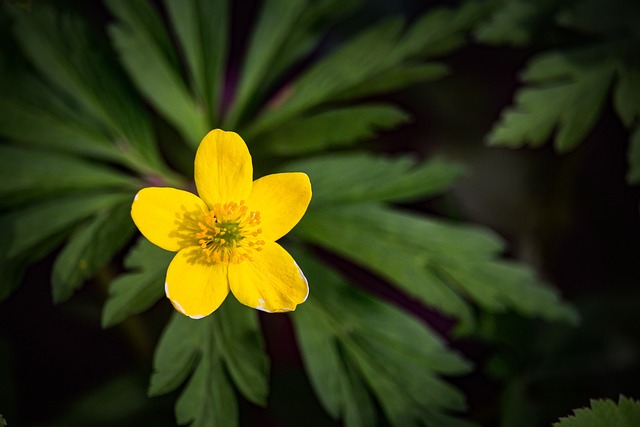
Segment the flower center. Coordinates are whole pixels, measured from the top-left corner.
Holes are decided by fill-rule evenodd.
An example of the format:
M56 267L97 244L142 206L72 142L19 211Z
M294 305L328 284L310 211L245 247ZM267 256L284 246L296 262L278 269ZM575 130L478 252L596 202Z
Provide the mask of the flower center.
M198 223L201 232L194 234L206 257L207 261L218 263L225 262L237 264L245 260L255 261L251 255L252 251L261 251L265 242L257 237L262 233L262 229L258 227L260 223L260 211L249 211L243 199L239 204L232 202L224 204L215 204L210 212L204 215L202 221Z

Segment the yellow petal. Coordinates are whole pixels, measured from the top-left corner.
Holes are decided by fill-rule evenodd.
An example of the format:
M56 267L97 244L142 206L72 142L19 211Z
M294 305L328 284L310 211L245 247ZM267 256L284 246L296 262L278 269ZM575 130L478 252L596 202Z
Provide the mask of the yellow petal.
M143 235L150 241L163 249L175 252L185 247L196 244L195 235L199 230L197 223L208 210L204 202L197 196L186 191L171 188L151 187L140 190L135 197L131 210L132 219Z
M195 159L195 181L199 196L212 208L217 203L240 202L248 197L251 191L253 175L251 156L245 143L239 135L233 132L226 132L218 129L210 132L204 137L197 151Z
M254 261L246 260L238 264L230 264L228 268L229 285L233 294L242 304L267 312L283 312L295 310L296 306L306 300L309 289L307 281L302 272L289 253L276 242L267 242L263 247L262 251L252 254Z
M312 195L311 186L308 176L303 173L281 173L266 176L254 181L252 191L247 201L247 205L251 211L260 211L262 233L261 238L272 241L277 240L289 232L299 221L307 210Z
M198 319L207 316L219 307L229 293L226 264L212 264L203 260L201 248L196 246L181 250L174 258L170 264L167 273L165 285L166 295L178 311L192 318Z

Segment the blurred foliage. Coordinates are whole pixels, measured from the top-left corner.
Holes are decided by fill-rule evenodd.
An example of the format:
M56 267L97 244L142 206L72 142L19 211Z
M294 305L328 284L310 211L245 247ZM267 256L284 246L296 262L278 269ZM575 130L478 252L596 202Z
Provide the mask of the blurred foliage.
M363 6L356 0L261 0L247 34L235 41L233 4L224 0L149 1L106 0L98 28L86 13L45 2L33 4L30 11L3 4L3 48L0 108L0 297L8 305L31 265L51 256L51 291L54 304L68 300L89 278L110 285L102 313L102 327L111 327L151 308L163 297L163 277L172 256L136 236L127 212L139 187L168 185L191 190L193 152L207 131L217 127L238 132L249 144L258 174L281 171L306 171L315 193L307 215L285 242L312 284L309 300L291 315L302 361L319 402L332 419L350 426L394 425L473 426L459 381L475 369L463 352L454 349L456 338L473 337L489 344L501 337L487 330L488 319L528 317L576 326L578 313L527 265L504 257L506 241L487 228L411 209L410 204L442 196L465 174L465 166L441 156L418 159L408 153L389 156L370 143L381 133L410 122L412 113L391 101L390 94L444 78L451 71L446 60L465 48L471 31L483 42L524 46L538 39L540 28L549 20L572 33L571 42L533 57L522 77L527 85L488 137L492 144L516 147L528 143L537 147L553 135L559 152L575 148L594 126L612 85L615 109L627 129L637 128L639 73L637 69L635 3L618 0L619 21L598 20L597 0L567 5L555 1L467 2L453 8L434 8L410 21L395 16L367 26L336 41L328 37L337 24ZM242 422L242 407L269 405L270 361L257 313L230 300L211 316L196 322L174 313L164 328L155 350L148 395L175 398L175 416L178 424L235 426ZM134 415L145 401L126 377L105 385L62 415L64 425L89 425L92 407L109 394L100 425L119 423L129 413L131 425L141 425ZM408 308L379 296L367 281L345 273L332 258L367 272L456 325L451 337L417 318ZM527 406L499 355L488 365L514 398L503 417L518 420L511 408ZM640 128L632 136L630 183L640 178Z
M633 0L617 0L610 2L591 0L577 2L520 0L505 1L475 30L479 41L491 44L532 45L549 49L536 54L530 60L520 76L525 84L515 95L515 105L504 110L501 118L487 137L490 145L516 147L527 144L536 147L542 145L552 137L555 149L559 152L568 152L584 141L596 124L607 100L610 95L616 113L631 135L628 153L629 168L627 179L632 184L640 184L640 164L638 134L640 114L640 63L638 57L640 46L640 34L637 23L640 19L640 4Z
M637 425L640 421L640 402L621 396L620 396L617 403L611 400L591 400L591 408L582 408L574 411L574 415L563 418L560 421L553 424L554 427L603 427L607 426L616 427L631 427Z

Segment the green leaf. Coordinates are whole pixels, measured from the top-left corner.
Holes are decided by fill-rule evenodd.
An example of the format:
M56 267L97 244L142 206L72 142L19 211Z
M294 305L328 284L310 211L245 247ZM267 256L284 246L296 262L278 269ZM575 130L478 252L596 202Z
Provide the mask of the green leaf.
M549 22L560 4L557 0L503 0L498 2L487 19L478 26L475 32L476 38L482 43L498 45L504 44L519 47L529 44L538 34L545 23Z
M614 90L613 97L614 107L618 115L626 127L631 127L636 119L640 117L640 100L637 95L640 91L640 69L626 64L620 64L617 69L618 77L617 83Z
M219 341L221 352L232 379L245 398L258 405L266 406L268 393L268 374L269 370L268 359L264 351L264 344L259 326L257 314L254 310L248 309L230 297L219 310L214 319L214 332L221 337Z
M481 16L482 7L470 3L456 10L438 9L420 19L407 30L403 32L403 22L399 19L390 19L366 29L326 56L305 72L271 103L268 109L247 129L247 133L255 136L264 132L271 131L291 121L297 116L303 114L324 103L344 99L344 94L352 90L358 94L367 93L363 86L374 81L374 91L385 90L390 87L402 87L401 77L412 77L405 80L406 85L413 83L417 75L425 74L425 70L416 71L416 57L424 58L450 52L462 44L466 30Z
M220 359L214 355L205 353L188 384L176 403L176 419L179 424L189 424L193 427L224 426L234 427L238 425L238 409L236 397ZM209 330L204 336L205 344L213 339Z
M95 120L93 124L78 112L70 111L68 106L57 99L57 95L41 82L32 79L19 87L18 93L11 90L5 90L5 95L0 100L0 133L11 140L23 142L48 149L53 149L75 154L118 162L122 162L123 158L115 146L104 133L99 130Z
M73 293L86 280L92 277L100 268L104 267L130 238L134 231L133 223L130 216L130 203L126 203L101 212L97 216L71 236L70 240L55 260L52 273L52 291L54 303L60 303L71 297Z
M437 80L442 78L449 74L449 69L446 65L434 62L416 65L409 65L388 70L380 75L350 89L345 91L336 99L347 100L397 91L418 83Z
M612 80L614 69L613 64L599 56L599 49L575 52L556 52L539 55L532 60L525 71L524 80L530 84L516 94L516 105L503 112L502 118L494 127L488 137L489 144L515 148L527 144L537 147L543 144L557 128L554 144L557 151L566 152L575 148L587 135L594 125L602 108Z
M283 155L292 155L320 151L332 147L352 145L360 141L372 138L378 130L390 129L408 121L410 117L399 108L390 105L380 104L370 104L366 105L338 108L314 114L289 123L262 138L272 152Z
M19 285L25 270L29 265L45 256L63 241L71 227L97 212L127 200L129 196L124 196L120 194L91 194L64 197L46 201L0 215L0 278L0 300L5 299Z
M309 241L341 255L347 259L369 269L423 303L458 319L467 327L473 324L473 317L470 309L463 299L440 278L428 269L428 258L423 254L410 249L398 242L399 238L368 237L364 245L361 235L370 231L358 226L357 220L348 221L334 228L332 221L335 217L318 215L311 217L299 226L298 232ZM324 234L320 231L329 224L332 230Z
M162 116L179 131L190 146L195 148L209 129L204 113L204 109L197 105L176 67L173 50L157 13L145 0L128 1L118 0L110 0L105 3L118 18L119 22L110 26L109 31L122 62L138 89Z
M556 290L538 280L532 271L524 266L504 261L465 261L456 263L452 258L441 264L442 270L460 286L474 300L481 306L490 311L499 312L509 308L529 317L538 316L550 321L563 321L574 325L578 323L579 316L574 308L562 302Z
M470 367L465 361L445 347L442 341L424 325L403 311L348 285L332 271L303 254L294 254L311 283L321 283L323 287L312 288L311 295L305 306L292 314L306 369L322 403L333 417L344 417L347 426L374 425L375 413L369 392L373 394L393 425L414 425L419 419L450 419L444 412L448 409L464 409L464 398L456 389L439 379L439 374L458 375L468 372ZM402 418L396 417L400 413L404 414Z
M226 0L215 1L199 0L191 0L178 2L166 0L165 4L179 40L187 62L193 82L194 91L198 96L198 100L206 106L206 115L210 127L216 127L213 123L220 123L219 113L220 101L223 85L225 60L227 55L228 7Z
M627 174L627 181L631 184L640 184L640 125L633 133L630 139L630 144L627 155L629 166Z
M133 188L132 178L115 170L102 165L80 160L74 157L14 146L5 145L0 147L0 206L7 206L55 194L59 194L72 191L78 191L103 188Z
M145 237L140 237L136 245L126 258L125 265L131 271L116 278L110 285L109 294L102 313L102 326L106 328L121 322L130 315L143 312L159 300L164 294L164 279L168 265L175 254L164 250L152 244Z
M415 215L395 211L376 204L368 203L321 209L309 212L295 230L303 237L371 270L424 303L460 319L462 328L468 328L474 320L464 298L470 298L487 310L500 311L510 308L527 315L575 323L577 316L572 308L560 301L555 292L535 279L531 271L525 267L496 260L495 258L502 246L501 240L491 233L471 227L451 224Z
M306 0L265 0L262 4L262 9L257 23L254 29L245 58L235 98L227 118L227 127L234 128L247 107L248 100L255 99L257 91L267 75L271 72L272 65L276 60L278 54L299 21L300 17L306 6Z
M150 396L156 396L170 392L180 386L186 379L191 372L198 357L198 353L201 343L204 326L202 322L196 321L176 312L174 312L168 324L164 330L155 351L153 366L153 371L148 392ZM140 243L138 253L142 254L144 244Z
M178 387L193 370L191 377L176 404L176 416L179 424L192 423L196 426L221 425L235 426L238 420L237 403L230 378L242 394L249 400L260 405L265 405L268 392L268 360L264 350L255 312L233 301L228 301L207 318L196 321L175 313L162 337L154 358L154 370L149 391L150 395L164 394Z
M25 208L7 213L0 217L0 244L3 259L10 259L33 249L39 244L61 232L68 229L73 225L91 216L102 209L106 209L130 199L130 195L108 193L104 194L95 193L62 197L30 205Z
M417 56L430 58L451 53L455 49L463 45L468 32L486 14L486 6L479 2L467 2L454 9L444 7L434 8L417 20L400 41L394 52L395 56L399 58L412 58Z
M381 71L388 68L391 61L393 48L402 28L402 21L396 19L386 21L367 30L346 43L340 48L317 63L293 84L289 95L279 107L265 113L249 129L249 133L256 134L276 128L296 116L338 95L343 91L363 82L375 76Z
M591 404L590 408L583 408L574 410L574 415L562 418L557 422L553 424L553 427L634 427L640 424L640 403L636 400L620 395L617 403L609 399L591 400Z
M461 166L440 158L435 158L418 165L414 159L408 156L392 158L377 156L367 153L352 153L348 154L331 154L288 163L283 169L287 171L302 171L308 174L314 185L314 194L311 207L316 208L323 206L374 200L395 201L405 201L437 195L448 190L455 180L461 176L463 171Z
M83 21L72 15L56 14L53 10L46 7L35 8L32 14L16 14L15 36L28 57L42 75L50 81L58 90L71 98L85 112L107 129L113 137L120 140L122 145L131 146L150 164L157 167L162 165L152 134L148 118L138 98L126 81L120 69L106 59L110 56L103 51L103 47L94 39Z

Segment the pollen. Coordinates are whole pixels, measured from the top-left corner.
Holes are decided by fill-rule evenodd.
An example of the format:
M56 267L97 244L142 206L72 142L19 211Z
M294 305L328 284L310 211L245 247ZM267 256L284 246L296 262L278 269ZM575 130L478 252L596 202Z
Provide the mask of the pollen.
M237 264L247 260L254 261L252 255L254 251L261 251L265 241L259 238L263 230L259 228L261 221L259 211L249 211L243 199L239 203L231 202L223 204L215 204L211 210L197 223L201 231L195 234L203 254L208 262L215 263L232 263Z

